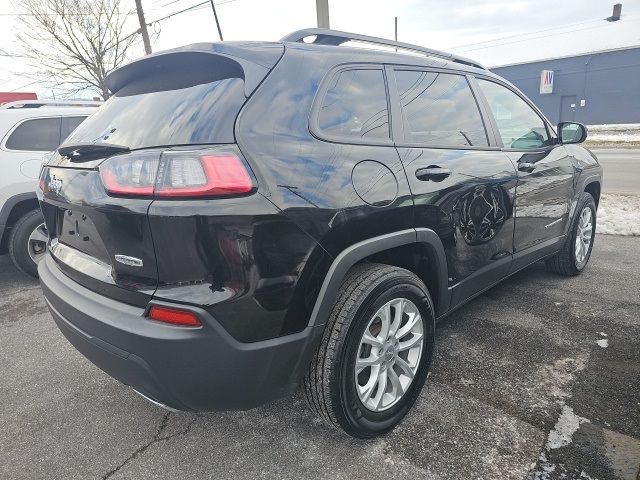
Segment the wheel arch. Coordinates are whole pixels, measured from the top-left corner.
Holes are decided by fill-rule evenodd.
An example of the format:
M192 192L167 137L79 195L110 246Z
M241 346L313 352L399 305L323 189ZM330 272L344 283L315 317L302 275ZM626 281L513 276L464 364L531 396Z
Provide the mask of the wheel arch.
M583 191L591 194L595 201L596 209L598 208L601 190L601 185L599 180L590 179L585 183Z
M449 304L449 291L447 287L447 266L444 248L440 239L434 231L426 228L400 230L361 241L343 250L333 261L326 275L317 297L313 310L310 317L309 326L317 326L326 324L338 291L349 270L358 263L369 260L377 261L383 253L392 251L401 247L417 247L425 250L429 257L430 267L427 278L422 278L429 290L436 308L436 316L441 317L447 311Z
M28 192L15 195L11 197L5 202L0 211L0 251L5 251L6 249L9 236L8 234L10 230L22 216L31 211L39 208L38 200L35 192Z

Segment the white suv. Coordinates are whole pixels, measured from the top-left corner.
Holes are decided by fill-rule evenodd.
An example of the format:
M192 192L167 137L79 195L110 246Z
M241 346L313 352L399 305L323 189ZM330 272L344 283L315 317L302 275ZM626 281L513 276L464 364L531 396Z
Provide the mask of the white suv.
M35 192L44 154L56 149L60 144L77 126L100 106L102 102L72 101L68 102L29 100L8 103L0 106L0 254L8 252L16 266L24 272L33 276L37 276L36 264L39 256L45 252L47 235Z

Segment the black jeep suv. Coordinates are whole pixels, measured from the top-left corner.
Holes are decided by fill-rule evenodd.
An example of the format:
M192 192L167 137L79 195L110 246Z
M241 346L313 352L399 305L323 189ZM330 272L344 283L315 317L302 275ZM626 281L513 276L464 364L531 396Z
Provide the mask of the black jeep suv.
M107 78L113 96L64 143L41 173L39 196L50 239L49 252L38 266L42 287L53 318L67 339L95 364L158 405L179 410L248 409L303 388L310 405L326 421L357 437L375 436L393 428L410 409L425 382L431 359L436 321L506 277L541 259L559 274L576 275L584 269L592 250L602 171L595 157L579 144L587 135L583 125L565 122L554 129L536 107L513 86L471 60L411 45L337 31L312 29L293 33L276 43L232 42L193 45L148 56L115 70ZM362 49L348 43L384 45L383 49Z

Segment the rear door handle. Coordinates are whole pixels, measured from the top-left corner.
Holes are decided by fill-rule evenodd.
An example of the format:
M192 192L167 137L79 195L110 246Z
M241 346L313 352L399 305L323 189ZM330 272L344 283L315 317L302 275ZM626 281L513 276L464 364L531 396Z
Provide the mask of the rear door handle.
M537 167L534 163L526 162L519 162L518 165L518 170L521 171L530 173L531 172Z
M438 182L443 180L451 175L451 171L448 169L435 166L429 166L429 167L417 169L415 173L416 178L422 181L433 181Z

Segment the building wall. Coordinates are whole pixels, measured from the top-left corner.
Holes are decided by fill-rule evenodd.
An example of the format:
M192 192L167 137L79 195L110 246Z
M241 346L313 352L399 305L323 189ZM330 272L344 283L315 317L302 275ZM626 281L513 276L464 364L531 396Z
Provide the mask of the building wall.
M596 53L567 58L547 60L525 64L493 68L492 71L507 79L527 95L545 114L549 120L556 123L560 121L577 121L588 125L612 123L640 123L640 47L629 49ZM553 94L539 94L540 74L542 70L554 70ZM580 106L581 99L585 99L585 106Z

